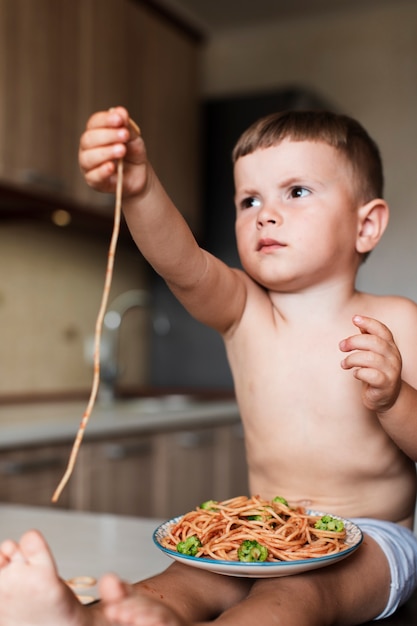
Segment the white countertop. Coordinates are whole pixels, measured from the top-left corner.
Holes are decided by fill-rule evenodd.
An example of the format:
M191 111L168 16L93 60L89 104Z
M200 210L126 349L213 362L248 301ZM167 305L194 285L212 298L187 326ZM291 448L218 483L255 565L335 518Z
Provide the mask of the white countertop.
M115 572L127 581L135 582L165 569L171 560L154 545L152 537L153 532L160 522L159 520L145 519L112 515L68 511L50 507L31 507L15 505L0 504L0 541L9 538L18 540L23 533L32 528L40 530L46 538L53 551L60 576L66 580L78 576L90 576L96 579L108 572ZM77 593L97 597L97 587L76 590Z
M118 401L109 405L95 405L85 433L86 438L96 436L127 433L128 432L147 432L169 428L189 428L194 426L215 425L239 420L239 412L235 400L207 401L188 401L169 397L160 399L156 398L148 398ZM72 440L75 436L87 403L77 402L56 402L52 403L0 405L0 449L28 444L55 442Z

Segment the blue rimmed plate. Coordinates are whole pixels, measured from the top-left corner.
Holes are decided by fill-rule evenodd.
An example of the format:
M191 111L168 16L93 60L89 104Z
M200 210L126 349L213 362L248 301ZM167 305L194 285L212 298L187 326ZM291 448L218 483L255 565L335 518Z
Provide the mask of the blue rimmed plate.
M343 551L333 554L294 561L285 561L254 563L246 563L235 561L214 560L209 558L188 556L166 548L162 544L163 539L168 535L171 528L182 516L176 517L161 524L153 533L153 539L156 546L172 559L193 567L224 575L240 577L261 578L279 577L297 574L331 565L344 559L350 555L359 547L363 540L363 534L359 527L351 521L340 517L332 515L345 523L346 535L345 542L348 547ZM307 510L308 514L321 517L327 513Z

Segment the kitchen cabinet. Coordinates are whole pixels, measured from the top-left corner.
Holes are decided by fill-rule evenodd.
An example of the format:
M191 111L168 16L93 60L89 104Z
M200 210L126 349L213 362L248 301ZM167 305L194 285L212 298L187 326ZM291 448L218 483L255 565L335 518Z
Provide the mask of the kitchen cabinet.
M208 499L223 499L248 493L243 438L239 421L220 425L208 425L169 430L160 429L154 432L89 438L82 444L74 471L58 502L58 506L69 509L148 517L169 518L183 513ZM64 472L72 443L0 451L0 501L36 505L50 505L52 495Z
M210 499L219 499L222 492L221 475L227 480L227 470L228 462L223 463L222 454L229 455L229 450L224 450L223 439L223 427L180 431L176 433L167 433L158 436L156 450L155 497L154 502L155 516L160 517L174 517L194 508L200 503Z
M27 187L64 195L70 192L70 181L73 170L72 162L76 157L74 138L77 130L75 116L77 97L77 31L79 3L44 0L29 2L22 0L0 0L0 35L1 57L0 83L2 95L0 107L0 175L3 180Z
M6 502L45 506L51 504L51 498L65 470L68 461L71 444L66 445L56 445L22 448L16 450L0 451L0 502ZM73 498L71 483L63 493L57 506L64 508L70 508Z
M169 192L191 225L196 228L198 220L198 88L199 40L139 0L35 0L0 0L0 85L3 96L0 103L0 181L41 194L69 200L77 206L112 217L114 200L106 194L100 194L88 188L79 171L77 159L79 138L89 116L95 111L121 104L125 105L141 127L155 168Z
M206 427L160 432L149 435L136 435L100 441L89 441L84 443L79 456L73 504L76 509L150 517L169 518L180 514L209 499L223 499L237 495L248 493L243 438L238 424L229 424L224 426Z
M210 499L221 500L240 495L248 494L247 477L244 443L240 423L212 427L183 430L178 432L161 434L157 436L155 479L154 515L158 517L172 517L193 509L199 504Z
M169 194L194 231L198 231L200 224L200 193L199 182L201 177L199 156L200 133L199 126L200 94L199 74L200 42L194 37L185 33L165 20L156 18L155 13L138 3L129 2L128 6L130 15L127 42L128 69L130 78L127 99L133 115L141 128L146 142L148 154L158 175Z
M75 509L99 512L109 512L126 515L152 516L153 483L154 447L154 436L133 435L129 437L115 437L110 440L85 442L81 448L74 477L76 484L74 490L75 495L73 505Z

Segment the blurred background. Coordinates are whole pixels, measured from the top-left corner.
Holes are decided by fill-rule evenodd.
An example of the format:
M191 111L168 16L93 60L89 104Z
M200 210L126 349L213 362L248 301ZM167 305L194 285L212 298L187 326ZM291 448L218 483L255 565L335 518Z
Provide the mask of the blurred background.
M281 108L327 107L354 116L365 126L381 148L385 163L386 197L391 207L391 223L383 241L361 270L358 286L376 293L397 293L417 300L415 235L417 228L416 146L417 142L417 5L414 0L221 0L0 0L0 373L0 399L85 396L91 385L91 340L100 301L113 219L114 199L87 189L77 164L78 139L93 111L124 103L143 131L154 166L202 245L234 264L238 264L234 246L230 151L240 132L257 117ZM231 390L231 380L220 339L188 317L148 267L122 224L110 301L119 317L107 337L109 350L116 350L118 393L131 395L145 388Z

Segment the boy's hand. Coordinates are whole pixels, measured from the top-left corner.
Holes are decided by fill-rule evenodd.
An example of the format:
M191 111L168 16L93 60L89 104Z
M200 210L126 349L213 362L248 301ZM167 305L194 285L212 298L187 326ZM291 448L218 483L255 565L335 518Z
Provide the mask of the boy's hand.
M97 190L104 192L115 192L117 177L117 162L120 158L124 158L123 193L124 197L143 193L146 187L148 170L145 146L141 137L130 124L127 110L122 107L118 107L110 110L94 113L88 121L85 132L81 136L79 148L79 164L88 185Z
M368 317L356 315L353 319L353 323L359 328L360 333L349 337L341 341L339 346L342 351L350 353L343 360L341 364L343 369L353 369L353 375L363 383L362 397L365 406L370 410L381 413L391 408L398 398L401 386L402 359L391 332L383 323Z

